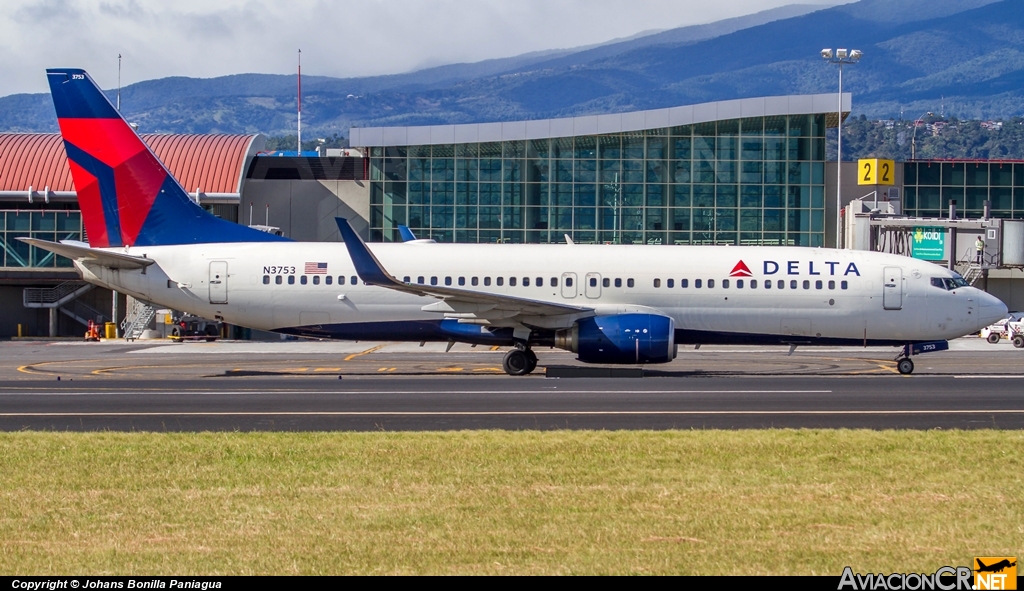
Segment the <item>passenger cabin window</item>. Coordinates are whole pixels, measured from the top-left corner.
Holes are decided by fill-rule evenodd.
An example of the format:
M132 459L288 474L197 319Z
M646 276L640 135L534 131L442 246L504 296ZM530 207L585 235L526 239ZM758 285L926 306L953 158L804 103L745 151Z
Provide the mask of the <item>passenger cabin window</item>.
M674 286L674 279L667 279L666 282L666 287L669 288L673 288Z
M268 275L264 275L263 278L263 284L268 285L266 284L270 284L270 276ZM170 283L171 283L169 279L168 281L168 287L171 287Z
M730 285L730 281L727 279L726 279L722 281L722 288L724 289L728 289Z
M847 290L848 288L848 282L845 280L843 280L840 285L841 289L843 290Z
M434 286L436 286L438 283L438 279L436 276L432 276L430 279L430 284Z
M627 287L629 288L633 288L634 286L634 279L630 278L628 279L627 280Z
M683 288L688 288L689 284L688 279L681 279L680 282L680 287Z
M319 285L320 283L320 277L318 276L313 276L312 281L314 285Z
M409 276L404 276L403 278L403 282L408 283L412 282L411 281L411 277ZM339 278L339 284L343 283L342 280L344 278Z
M288 284L291 285L295 284L295 277L294 275L290 275L289 277L288 275Z
M828 289L830 290L834 290L836 285L834 280L830 280L828 283Z
M465 281L465 277L461 277L461 275L458 279L458 285L460 286L464 286L466 282Z
M346 280L345 276L338 276L337 284L340 286L340 285L344 285L346 284Z
M536 277L535 285L538 287L542 287L544 286L543 279L542 277Z
M770 289L772 288L772 284L771 280L765 280L764 283L764 289Z
M278 275L275 278L275 283L279 285L282 284L283 278L282 280L282 276Z
M709 279L707 282L707 286L710 290L710 288L714 288L715 284L715 282L713 279Z
M472 286L476 286L480 283L479 282L477 277L472 277L471 280L471 284Z
M796 280L791 280L790 283L790 289L797 289L798 285L798 281Z
M661 286L661 280L656 278L655 280L654 278L653 284L655 288L660 288Z
M496 280L496 285L499 286L503 286L504 282L504 278L502 277L497 277Z
M804 280L803 283L803 289L807 290L810 289L810 281L808 280Z
M446 286L451 286L452 284L452 279L450 276L446 276L444 282Z
M304 275L300 277L300 282L302 285L306 285L308 280L306 275Z
M815 285L815 289L819 290L823 289L823 282L820 280L816 280Z
M550 277L550 286L553 287L557 287L558 285L558 280L556 277L552 277L551 279Z
M530 278L528 277L523 277L522 285L525 287L529 287L530 285Z
M698 289L702 287L702 280L700 279L695 279L694 283L694 287Z
M325 281L324 279L326 285L332 285L333 281L333 276L329 276L329 275L325 277ZM407 277L406 280L408 279Z
M589 279L589 283L591 287L597 287L597 279L596 277L592 277L590 278Z
M742 289L744 286L744 280L740 279L736 281L736 288L738 289Z
M517 278L515 277L510 277L509 280L509 286L512 287L516 286L517 282Z
M779 289L784 289L785 287L785 281L783 280L778 280L776 286Z
M491 278L489 277L484 277L484 278L483 282L484 286L490 286L491 284Z
M566 279L565 277L565 285L568 287L572 287L573 285L573 280L571 277L567 277Z
M753 289L757 288L758 283L757 280L752 279L751 281L750 279L750 288Z
M350 279L350 284L354 286L357 285L358 281L358 277L356 276L351 276Z
M617 278L614 280L614 284L616 288L621 288L622 286L622 282L621 278Z

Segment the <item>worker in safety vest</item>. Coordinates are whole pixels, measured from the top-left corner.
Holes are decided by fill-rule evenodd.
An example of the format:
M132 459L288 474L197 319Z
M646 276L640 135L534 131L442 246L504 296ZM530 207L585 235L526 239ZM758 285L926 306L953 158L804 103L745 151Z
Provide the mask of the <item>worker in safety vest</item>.
M983 262L985 243L982 235L978 237L975 244L976 252L976 263L979 265L983 264Z

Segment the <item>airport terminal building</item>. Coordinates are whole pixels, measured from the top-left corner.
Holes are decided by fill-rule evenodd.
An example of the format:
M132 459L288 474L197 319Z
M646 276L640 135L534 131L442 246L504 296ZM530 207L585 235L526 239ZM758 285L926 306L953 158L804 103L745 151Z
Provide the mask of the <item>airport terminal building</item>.
M566 234L579 243L651 244L729 244L823 246L826 242L825 133L838 122L836 94L754 98L638 112L531 121L415 127L352 128L349 142L369 158L369 237L371 241L398 240L397 225L407 225L419 236L446 242L484 242L533 243L564 242ZM843 96L845 116L851 99Z

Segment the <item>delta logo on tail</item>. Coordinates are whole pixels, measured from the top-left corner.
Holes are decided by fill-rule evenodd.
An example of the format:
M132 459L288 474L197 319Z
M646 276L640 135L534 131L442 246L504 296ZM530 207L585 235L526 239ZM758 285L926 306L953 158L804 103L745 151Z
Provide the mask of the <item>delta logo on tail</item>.
M222 242L256 242L281 241L286 239L214 217L192 201L184 190L83 69L47 69L48 80L90 247L109 247Z
M752 273L746 264L741 260L733 268L729 275L731 277L752 277Z

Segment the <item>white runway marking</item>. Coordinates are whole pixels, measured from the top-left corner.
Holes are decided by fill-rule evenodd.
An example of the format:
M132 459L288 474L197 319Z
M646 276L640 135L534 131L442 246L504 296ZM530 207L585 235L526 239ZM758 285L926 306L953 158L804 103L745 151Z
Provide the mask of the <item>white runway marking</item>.
M325 411L195 412L92 412L78 413L70 412L48 413L0 413L0 418L46 417L155 417L178 416L198 417L265 416L323 416L327 417L396 416L613 416L639 416L662 415L693 416L713 415L718 416L738 415L890 415L1001 414L1024 414L1024 409L961 410L932 410L804 410L688 411L664 410L638 411L419 411Z

